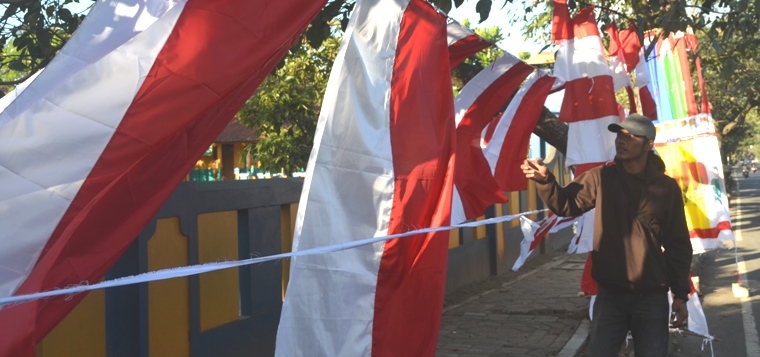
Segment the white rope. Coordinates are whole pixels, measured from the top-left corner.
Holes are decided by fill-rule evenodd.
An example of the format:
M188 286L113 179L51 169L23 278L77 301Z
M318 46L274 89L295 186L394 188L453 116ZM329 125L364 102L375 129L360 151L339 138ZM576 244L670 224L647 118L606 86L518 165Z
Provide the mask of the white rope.
M209 272L294 257L330 253L354 248L392 239L401 238L419 234L444 231L459 228L466 228L505 222L522 216L542 213L546 210L537 210L518 214L496 217L488 219L463 223L444 227L427 228L385 236L368 238L298 251L234 261L218 262L152 271L136 275L101 282L93 285L83 284L50 291L0 298L0 307L5 305L26 302L39 299L63 295L70 295L98 289L109 288L189 276Z

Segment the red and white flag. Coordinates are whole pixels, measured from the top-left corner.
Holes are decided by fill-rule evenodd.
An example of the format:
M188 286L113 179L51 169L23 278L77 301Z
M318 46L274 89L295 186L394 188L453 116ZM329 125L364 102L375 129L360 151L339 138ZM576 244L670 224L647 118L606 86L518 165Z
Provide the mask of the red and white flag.
M618 123L620 119L614 92L612 78L592 8L584 8L571 20L566 0L554 0L552 39L559 44L554 71L556 77L566 82L564 97L558 120L569 124L567 155L567 165L604 163L615 156L614 140L615 136L606 129L610 123Z
M627 93L629 102L629 111L636 114L636 102L629 73L633 68L628 66L627 60L616 23L614 21L605 31L610 37L608 49L609 66L612 73L614 89L616 91L625 87Z
M531 73L526 82L514 96L493 130L493 133L484 150L484 154L493 171L493 175L501 190L514 192L527 189L527 182L520 166L527 156L529 147L530 137L543 110L546 99L557 83L556 78L547 75L539 71Z
M518 271L523 265L532 252L549 233L555 233L574 224L579 217L560 217L552 213L548 216L539 222L534 222L524 216L520 216L520 227L524 237L520 246L520 254L512 267L512 271Z
M447 37L449 48L449 54L450 68L452 69L469 57L480 51L493 45L493 44L484 39L473 31L465 27L450 18L447 27Z
M508 200L493 175L493 168L486 159L482 145L482 136L485 128L491 123L498 112L511 98L534 68L508 53L506 53L481 71L464 86L454 101L456 116L456 160L454 196L452 206L452 222L457 223L483 215L487 207L495 203L503 203ZM516 155L513 151L508 155Z
M445 18L424 0L359 0L356 4L331 75L323 103L297 216L293 251L408 231L417 228L449 225L453 182L455 126ZM413 236L323 255L297 257L292 260L290 280L282 310L276 345L276 356L431 356L435 354L443 303L448 250L448 231Z
M266 0L186 1L133 1L106 0L99 1L59 56L20 93L9 96L0 118L0 225L0 293L2 297L45 291L85 282L98 282L154 215L206 149L322 8L326 1ZM35 356L35 346L85 295L81 294L6 306L0 312L0 356Z
M651 78L645 57L645 50L642 46L639 51L640 55L640 59L634 71L635 77L635 84L638 89L640 101L642 109L642 114L651 119L656 120L658 119L656 102L649 89L649 85L651 82Z

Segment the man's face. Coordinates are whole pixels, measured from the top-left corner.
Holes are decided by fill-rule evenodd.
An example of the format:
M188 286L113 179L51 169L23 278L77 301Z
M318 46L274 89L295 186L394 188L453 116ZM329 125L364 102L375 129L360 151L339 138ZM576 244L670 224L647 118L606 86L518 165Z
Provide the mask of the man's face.
M636 160L642 157L646 157L647 153L652 147L652 142L644 137L636 136L629 133L626 129L622 129L617 132L617 136L615 141L616 151L616 158L622 161Z

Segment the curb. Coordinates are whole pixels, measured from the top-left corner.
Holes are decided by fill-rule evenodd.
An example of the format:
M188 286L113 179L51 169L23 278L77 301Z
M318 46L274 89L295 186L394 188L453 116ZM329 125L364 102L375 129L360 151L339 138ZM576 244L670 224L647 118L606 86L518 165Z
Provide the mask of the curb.
M557 355L557 357L576 357L582 349L586 344L588 340L590 327L590 323L588 319L583 319L573 335L568 341L563 348Z

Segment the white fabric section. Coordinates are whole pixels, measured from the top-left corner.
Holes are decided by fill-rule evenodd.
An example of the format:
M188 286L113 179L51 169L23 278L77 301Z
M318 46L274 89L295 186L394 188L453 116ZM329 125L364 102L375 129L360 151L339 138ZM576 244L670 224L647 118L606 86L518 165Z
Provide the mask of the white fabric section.
M513 66L522 61L510 54L506 53L493 62L481 71L463 87L459 94L455 98L454 102L455 106L456 124L458 126L465 114L482 93Z
M612 75L607 64L606 54L599 36L589 36L581 39L565 40L561 40L557 53L554 71L554 75L561 80L568 81L584 77L594 77L604 75Z
M614 142L615 138L615 134L610 132L607 128L609 124L621 122L619 116L608 116L597 119L581 121L570 123L569 124L566 166L585 163L606 162L612 160L616 152Z
M574 217L571 219L567 219L567 217L559 217L557 223L550 229L549 233L555 233L559 232L559 231L577 223L579 219L579 217Z
M595 209L592 209L580 217L578 221L576 236L572 239L571 244L568 249L568 253L573 254L584 254L593 250L593 237L594 229Z
M454 185L453 189L451 213L451 223L460 223L466 221L466 217L460 195L457 189Z
M526 81L517 92L504 112L497 125L492 136L491 140L488 145L483 151L484 155L488 162L491 169L491 173L494 173L507 133L521 102L532 85L542 76L535 71L528 76Z
M460 40L465 38L469 36L476 35L475 32L465 27L458 23L457 21L452 22L448 23L447 28L447 35L448 45L450 46Z
M616 91L627 86L631 86L630 78L626 70L626 66L624 60L621 56L610 56L609 59L609 67L612 74L613 84Z
M81 69L95 62L146 29L178 2L171 0L99 0L70 39L48 66L23 83L19 89L0 99L0 126L24 112L52 91L56 89ZM32 81L37 82L34 86L28 86Z
M394 190L394 177L389 127L391 82L401 19L409 1L360 0L356 4L332 71L324 98L314 143L308 165L296 221L293 250L298 251L324 245L347 242L357 237L384 236L388 229ZM281 314L276 345L276 356L367 356L371 354L375 293L378 272L384 245L383 241L356 249L323 255L295 258L291 263L290 281Z
M590 321L593 320L593 308L597 297L596 295L592 295L590 299L589 310L589 319Z
M686 304L688 315L688 321L687 325L689 331L700 335L708 340L712 340L714 338L709 333L706 318L699 298L696 293L691 293L688 298L689 298ZM673 296L672 292L668 292L669 310L669 316L672 311Z
M62 289L4 298L0 298L0 307L9 304L18 303L56 296L68 295L100 289L123 286L189 276L203 273L279 260L287 258L299 257L311 255L324 254L350 249L392 239L402 238L425 233L448 231L452 229L471 228L487 225L507 222L519 217L541 213L546 211L540 210L511 215L502 216L443 227L427 228L400 233L387 236L349 240L345 243L341 243L298 251L234 261L227 261L164 269L116 279L104 281L96 284L75 286Z
M733 235L732 231L721 231L719 235L724 239L708 238L691 238L691 242L693 251L693 254L701 254L706 252L706 251L726 248L724 240L732 241Z
M540 225L536 222L534 222L524 216L520 216L520 228L524 237L520 245L520 254L513 265L511 270L516 272L523 265L531 253L530 247L535 238L535 232L539 229Z
M73 74L65 70L63 76L69 78L50 90L36 88L51 83L57 83L54 69L59 68L51 65L42 75L49 75L50 81L41 81L41 75L22 94L46 93L43 98L32 103L11 104L14 108L25 107L29 110L6 117L6 123L0 126L0 182L4 183L0 193L0 287L0 297L10 296L23 281L31 270L50 236L116 129L184 7L184 3L174 7L150 27L115 50ZM75 48L70 48L71 53L77 52Z
M649 71L647 67L646 62L644 55L644 49L642 48L639 54L639 61L636 66L634 70L635 78L635 85L639 88L643 87L647 85L651 82Z

